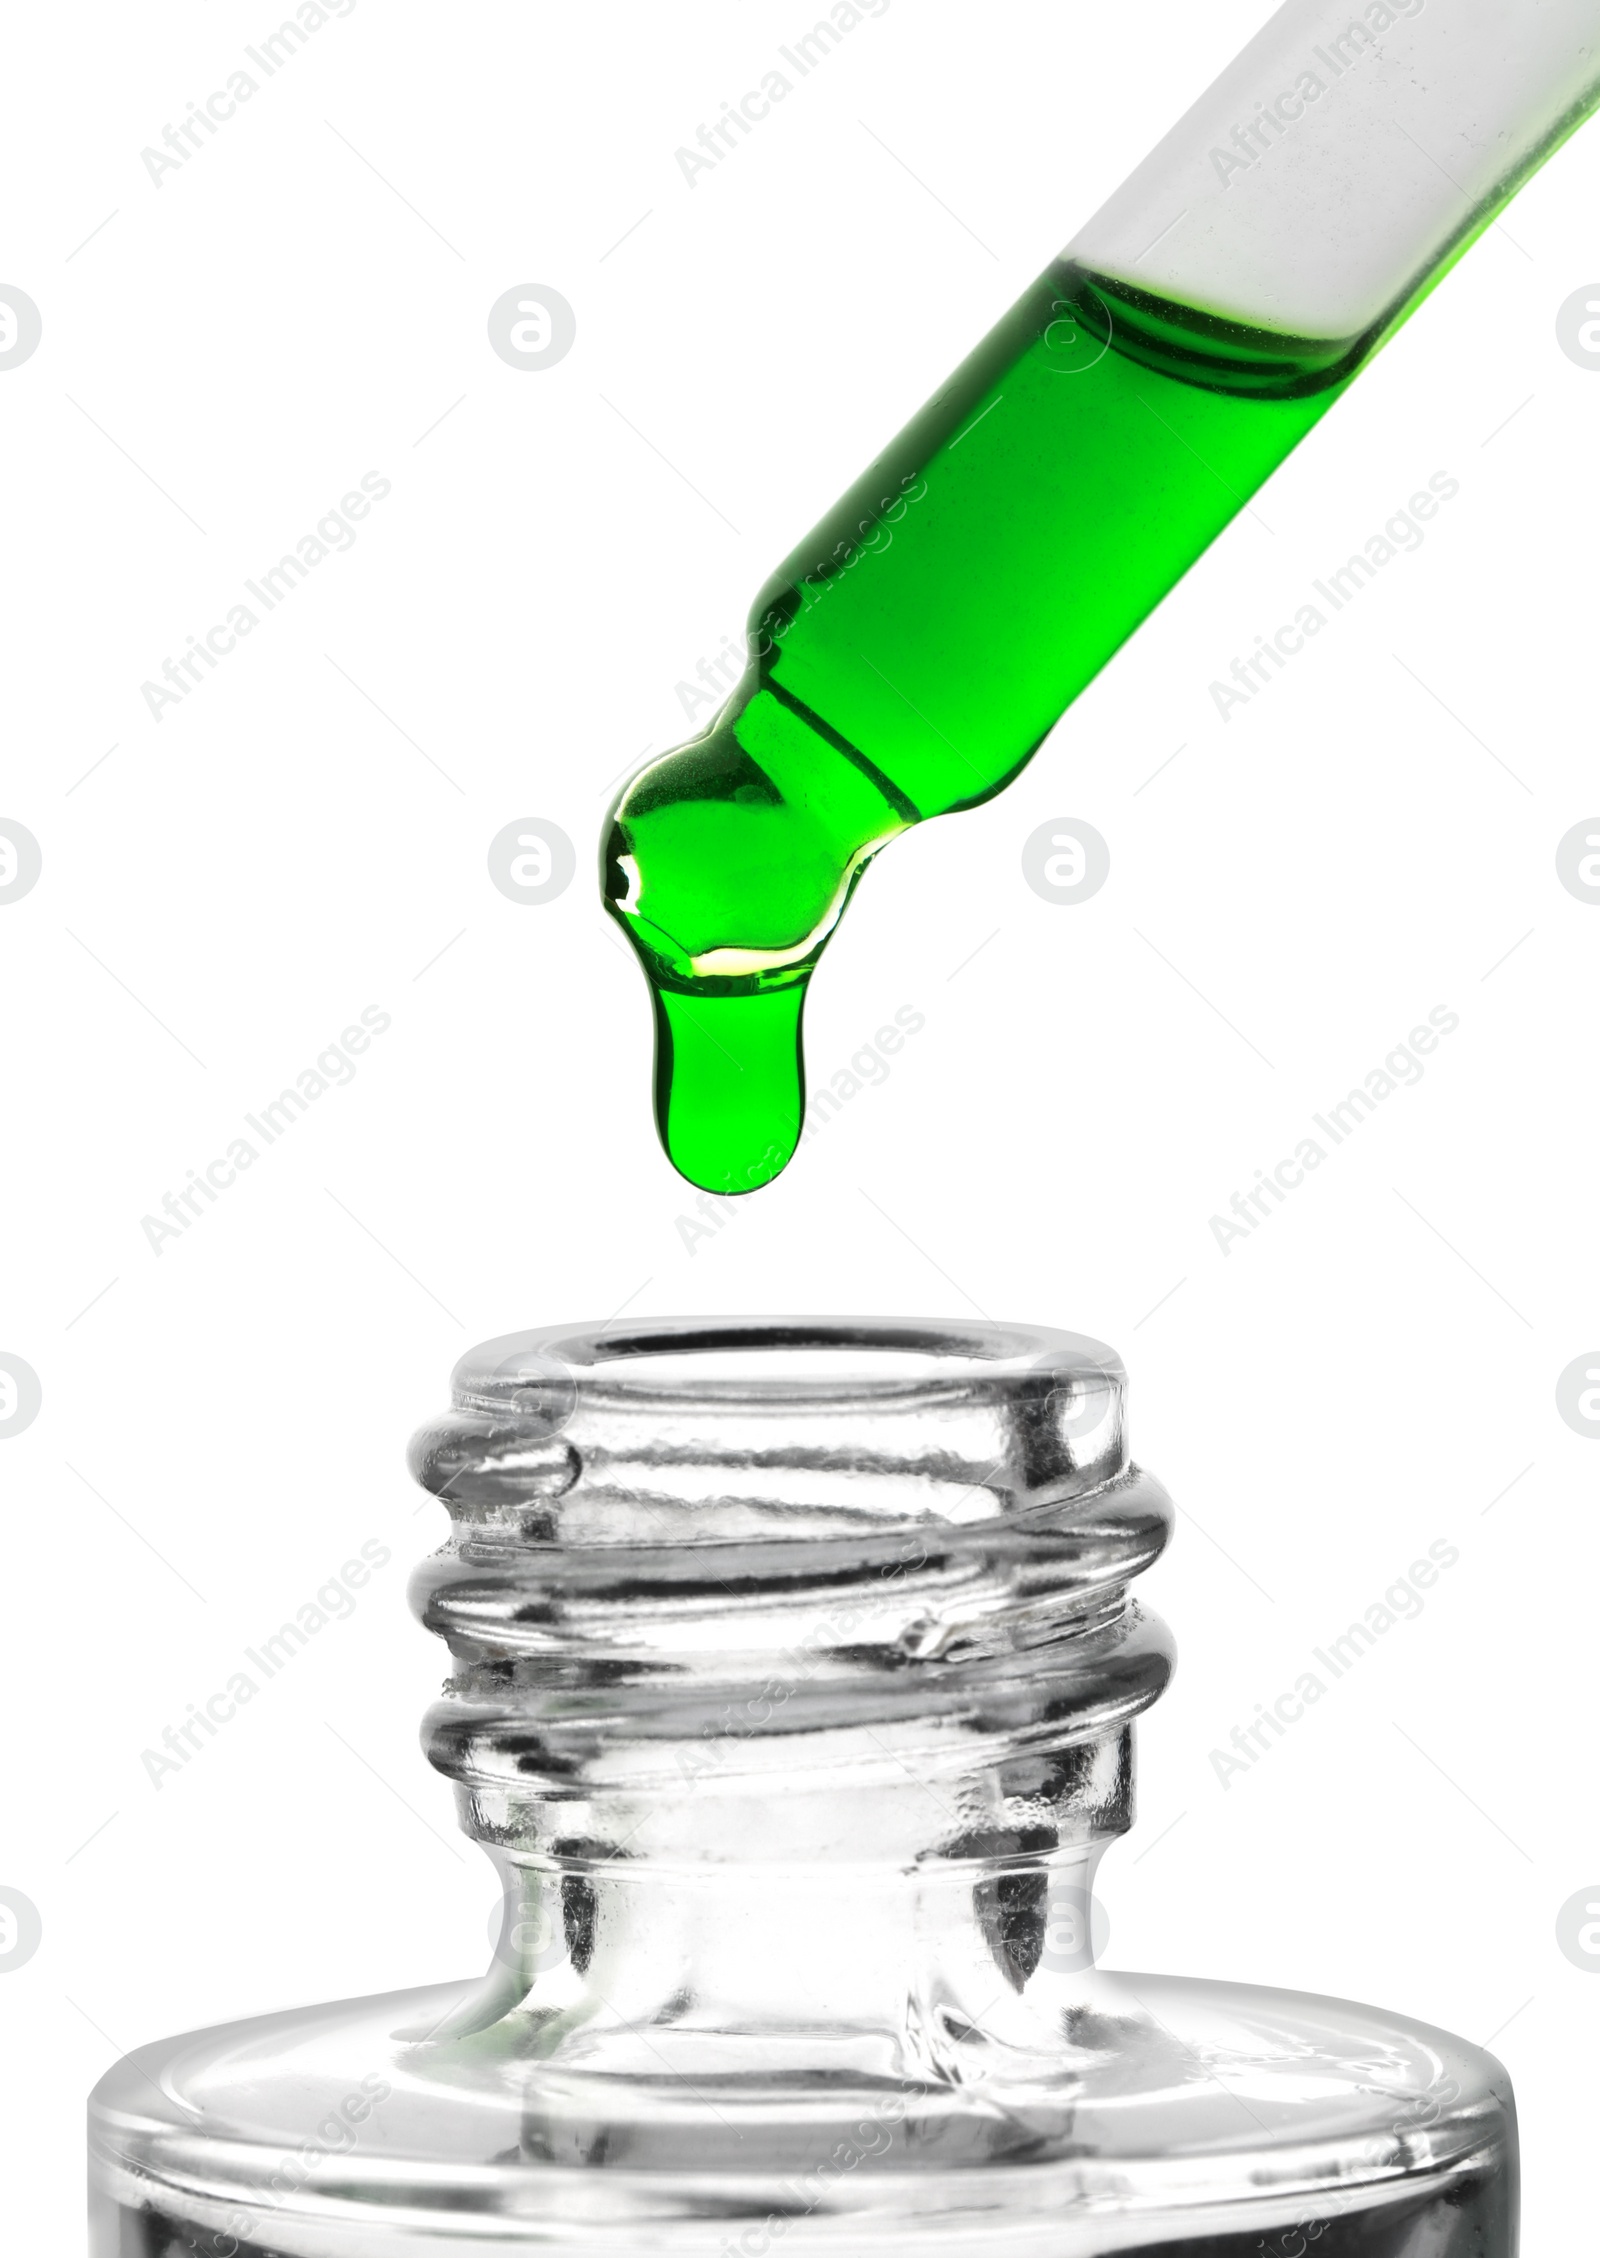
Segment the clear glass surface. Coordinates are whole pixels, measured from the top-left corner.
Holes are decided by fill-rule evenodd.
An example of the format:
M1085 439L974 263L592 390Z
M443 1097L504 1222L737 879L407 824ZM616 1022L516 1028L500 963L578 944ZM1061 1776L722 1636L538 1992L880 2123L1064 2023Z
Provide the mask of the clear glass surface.
M1137 285L1155 296L1290 336L1376 342L1413 306L1593 107L1600 89L1600 6L1590 0L1383 0L1361 7L1334 0L1287 0L1074 238L1066 254L1091 272Z
M1170 1643L1129 1589L1164 1544L1171 1512L1160 1486L1127 1458L1122 1366L1102 1344L1034 1327L727 1320L544 1330L486 1343L456 1369L452 1410L416 1437L412 1468L452 1513L451 1539L417 1575L413 1600L456 1660L426 1743L506 1885L501 1937L484 1979L275 2015L142 2048L103 2079L91 2103L94 2258L440 2258L472 2248L764 2258L784 2242L798 2251L1220 2258L1509 2258L1515 2247L1515 2129L1508 2082L1493 2058L1443 2033L1351 2003L1097 1968L1094 1867L1131 1820L1133 1723L1167 1683Z

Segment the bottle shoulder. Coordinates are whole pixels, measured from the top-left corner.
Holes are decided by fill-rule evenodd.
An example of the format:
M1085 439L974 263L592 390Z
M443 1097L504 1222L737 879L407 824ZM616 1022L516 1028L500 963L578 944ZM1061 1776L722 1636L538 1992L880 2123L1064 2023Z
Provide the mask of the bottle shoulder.
M1495 2058L1443 2031L1350 2002L1239 1985L1099 1973L1053 2015L1054 2045L1019 2043L1016 2024L961 2059L935 2060L915 2037L829 2056L779 2034L719 2033L685 2012L633 2046L516 2011L464 2036L446 2037L474 1987L449 1984L239 2022L145 2047L106 2075L91 2100L91 2141L103 2204L163 2206L163 2214L298 2258L339 2258L409 2219L408 2255L435 2258L526 2221L544 2249L597 2230L722 2253L730 2216L763 2221L797 2244L896 2240L909 2225L954 2255L993 2236L1061 2257L1179 2246L1183 2234L1262 2235L1400 2211L1441 2217L1440 2253L1501 2250L1482 2221L1505 2211L1515 2171L1515 2120L1508 2079Z

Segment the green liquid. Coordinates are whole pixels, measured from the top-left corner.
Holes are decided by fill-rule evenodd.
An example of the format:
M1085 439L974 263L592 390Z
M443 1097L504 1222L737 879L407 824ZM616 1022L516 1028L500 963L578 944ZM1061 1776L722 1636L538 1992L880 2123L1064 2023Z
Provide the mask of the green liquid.
M789 1160L804 1125L801 1014L808 977L871 855L914 822L982 803L1013 779L1070 703L1347 385L1375 341L1284 338L1164 302L1062 263L1046 272L769 582L750 614L751 665L707 734L645 767L619 795L604 848L606 902L638 951L655 998L657 1124L670 1159L691 1182L718 1193L745 1192L771 1180Z

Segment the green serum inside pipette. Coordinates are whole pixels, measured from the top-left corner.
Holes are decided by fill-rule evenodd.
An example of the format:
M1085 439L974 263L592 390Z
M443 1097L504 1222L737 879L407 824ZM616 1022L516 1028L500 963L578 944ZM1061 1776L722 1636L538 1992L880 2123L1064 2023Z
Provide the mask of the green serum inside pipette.
M657 1121L668 1156L692 1183L723 1195L757 1189L785 1167L803 1128L802 1010L809 976L872 855L912 823L983 803L1015 777L1074 698L1336 398L1376 339L1317 341L1279 336L1166 302L1063 262L1045 273L767 584L751 612L746 675L705 735L641 769L613 806L602 853L606 902L638 952L655 1000Z

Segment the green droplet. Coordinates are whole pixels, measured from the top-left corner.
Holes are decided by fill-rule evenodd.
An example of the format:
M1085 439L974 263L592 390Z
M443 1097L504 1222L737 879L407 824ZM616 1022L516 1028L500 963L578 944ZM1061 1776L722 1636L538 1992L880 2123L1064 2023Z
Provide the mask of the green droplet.
M804 983L749 994L701 995L657 989L656 1109L661 1140L674 1165L694 1185L722 1195L752 1191L772 1180L786 1165L799 1138L804 1100L800 1036Z

